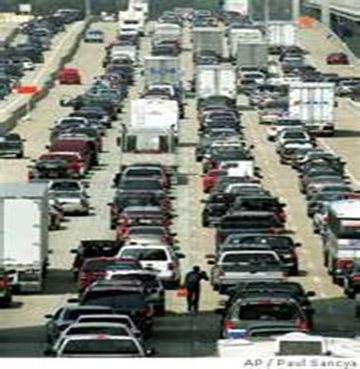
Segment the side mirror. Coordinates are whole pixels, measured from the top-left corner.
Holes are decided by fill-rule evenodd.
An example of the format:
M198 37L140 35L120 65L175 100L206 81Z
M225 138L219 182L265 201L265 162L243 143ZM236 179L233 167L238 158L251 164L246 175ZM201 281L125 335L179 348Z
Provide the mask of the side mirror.
M184 254L180 253L176 253L176 256L180 259L184 259L186 256Z
M206 199L202 199L201 198L200 203L206 204L207 202L207 200Z
M79 253L78 252L78 250L76 249L72 249L71 248L70 253L75 254Z
M45 147L48 151L50 149L50 145L46 145Z
M214 259L216 256L213 254L206 254L205 257L207 259Z
M316 296L316 292L314 291L308 291L306 295L309 297L313 297Z
M53 315L49 314L47 314L43 317L46 319L52 319L53 317Z

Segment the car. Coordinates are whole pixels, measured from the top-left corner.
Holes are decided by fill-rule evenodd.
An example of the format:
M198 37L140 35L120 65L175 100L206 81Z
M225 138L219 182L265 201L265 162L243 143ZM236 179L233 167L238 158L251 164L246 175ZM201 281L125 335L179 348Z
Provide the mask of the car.
M91 322L82 323L77 323L75 322L69 326L62 332L60 336L53 345L48 348L53 351L57 352L63 341L68 337L72 337L82 335L87 335L100 334L118 336L124 336L135 337L133 333L127 325L118 323ZM48 353L50 351L47 349Z
M90 29L86 31L84 38L84 42L89 43L104 43L104 32L100 30L92 29Z
M53 344L57 340L62 332L69 326L76 321L77 318L82 315L96 314L99 315L105 314L109 315L114 313L113 309L106 306L87 306L69 305L65 305L56 309L54 313L45 315L45 317L48 321L45 326L46 332L46 343Z
M26 140L22 138L21 138L20 134L16 133L9 133L5 134L0 134L0 156L14 156L17 158L23 158L24 156L24 144L23 144Z
M125 314L131 317L135 324L144 335L149 335L152 331L154 311L153 304L149 301L149 297L146 292L144 285L139 280L128 281L124 284L121 280L98 280L86 289L79 300L81 306L89 306L96 305L107 306L113 310L116 314Z
M165 291L162 283L156 272L149 270L140 269L138 270L133 270L111 271L111 270L106 273L105 280L113 280L132 279L141 281L144 285L148 292L148 301L153 304L154 310L155 315L161 315L165 313Z
M51 351L46 351L47 355L51 356L69 358L75 357L80 358L139 358L153 355L153 351L149 350L145 350L137 339L129 336L116 336L101 334L95 334L91 335L82 335L70 336L64 339L59 346L56 352Z
M305 131L307 130L302 129L290 128L292 129L286 128L288 129L283 129L279 132L278 133L275 140L276 144L276 152L279 153L280 149L285 143L290 142L294 142L294 141L298 142L302 141L303 142L312 143L314 142L312 137Z
M298 258L296 250L301 244L293 241L291 237L284 235L262 234L235 234L230 235L225 239L224 243L219 246L218 253L222 252L225 250L246 249L247 246L257 246L257 245L266 247L270 250L275 251L278 255L283 265L285 271L290 275L297 275L299 271L298 266Z
M91 208L89 200L89 195L81 191L71 190L59 190L55 191L51 191L51 194L58 200L65 215L82 215L86 216L90 214L90 210Z
M50 194L54 194L55 196L58 191L71 191L80 192L85 194L87 193L86 189L88 186L88 184L76 180L60 179L58 180L50 180L48 183L48 190Z
M289 296L279 295L269 292L256 292L252 294L241 296L228 307L225 312L222 309L217 311L224 313L221 336L224 338L241 338L246 337L248 328L253 326L255 322L268 323L276 322L279 323L290 324L305 332L309 330L308 321L306 315L297 301Z
M221 217L225 215L233 202L234 202L235 196L232 194L213 192L207 199L200 201L205 204L204 208L203 208L201 217L202 221L202 227L216 226L220 221Z
M77 85L81 84L81 78L79 70L74 68L64 68L59 72L58 76L58 80L60 84L68 84L72 85L73 84Z
M168 227L158 226L150 226L142 225L140 226L131 226L127 228L126 232L122 237L123 242L128 245L137 244L144 244L148 243L151 244L158 243L162 243L174 246L175 242L174 238L177 234L171 232Z
M121 245L117 242L112 240L82 240L79 245L77 249L71 249L70 252L75 255L75 257L72 266L72 270L75 280L77 280L79 271L87 259L102 257L113 257L117 254L119 250Z
M326 63L329 65L349 65L350 63L349 58L346 53L340 52L337 52L327 55L326 59Z
M133 258L128 258L118 257L114 256L115 257L101 256L86 259L81 265L79 269L78 276L78 289L80 293L81 293L94 282L104 277L108 270L124 270L141 269L142 267L141 263L137 260Z
M158 244L147 244L143 245L137 245L125 246L121 248L118 254L118 257L123 258L132 258L139 261L143 268L149 268L157 270L159 277L165 288L174 289L179 287L181 278L180 264L179 259L184 258L185 255L174 251L170 246Z

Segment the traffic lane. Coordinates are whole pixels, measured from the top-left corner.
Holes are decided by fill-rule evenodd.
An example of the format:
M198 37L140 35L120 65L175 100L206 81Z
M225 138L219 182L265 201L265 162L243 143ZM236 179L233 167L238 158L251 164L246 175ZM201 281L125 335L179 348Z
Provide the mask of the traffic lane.
M45 146L49 144L50 129L56 120L65 116L73 110L61 107L59 103L60 99L65 95L75 96L80 93L84 92L91 82L94 76L102 73L101 61L104 55L104 45L82 43L78 51L73 60L67 65L78 67L82 75L84 81L84 85L56 85L50 92L48 96L38 103L37 107L31 112L29 116L19 121L14 131L20 134L26 140L25 145L25 153L26 159L14 159L12 158L0 160L0 182L10 182L26 180L27 176L28 167L31 163L29 159L37 159L40 155L46 151ZM99 27L105 31L108 38L110 39L115 31L115 27L108 24L101 24Z
M298 249L300 261L300 276L290 278L303 284L306 289L315 291L317 295L313 300L316 311L315 318L315 331L321 333L336 332L341 335L346 333L355 335L360 326L359 321L354 320L354 302L344 297L342 289L338 286L333 284L323 265L322 247L320 238L313 233L310 219L306 216L306 202L298 189L298 178L295 171L291 167L280 164L273 144L267 141L265 132L266 128L258 124L257 112L244 112L244 119L246 127L246 135L255 146L256 163L261 167L264 176L263 183L268 188L276 195L285 200L288 219L287 228L292 231L294 239L302 243L302 247Z
M56 36L57 40L55 46L52 50L45 53L45 62L38 66L37 71L31 73L24 78L24 83L42 86L52 73L56 71L59 61L69 50L73 45L75 39L84 26L84 22L78 22L71 25L65 33ZM7 97L7 99L0 103L0 113L2 121L9 117L16 108L27 102L30 98L29 96L19 95L13 93Z
M337 65L326 65L326 58L330 53L337 52L347 52L341 49L339 41L335 40L333 36L328 37L321 28L322 26L316 23L312 28L298 28L298 36L300 45L307 50L310 54L306 56L307 61L323 72L330 73L337 73L342 76L360 76L360 68L355 66Z
M43 315L52 311L67 300L75 290L70 270L73 256L70 252L71 248L76 248L80 240L93 237L100 238L112 236L106 226L104 219L108 219L106 203L110 189L110 174L104 171L104 165L115 166L110 162L117 159L117 155L111 156L104 152L101 157L101 162L103 166L94 171L92 185L88 190L92 196L91 201L95 208L94 215L87 217L76 217L65 223L64 229L50 233L50 249L54 250L50 258L51 265L45 293L41 295L19 295L14 297L15 302L13 308L4 310L0 316L0 325L4 328L12 328L29 327L35 324L44 325ZM32 126L28 121L17 129L27 138L28 151L35 157L39 156L44 150L44 145L48 142L49 128L55 118L64 116L67 111L59 106L58 101L64 86L54 87L49 96L33 111L33 117ZM94 48L94 45L82 44L74 61L83 65L83 74L89 74L89 78L101 71L100 61L104 52L102 45ZM26 174L26 160L0 160L1 182L23 181ZM114 148L107 147L115 144L110 134L104 141L105 151L114 152ZM104 26L105 30L113 32L112 27ZM66 86L71 91L72 86ZM33 128L36 121L36 129Z

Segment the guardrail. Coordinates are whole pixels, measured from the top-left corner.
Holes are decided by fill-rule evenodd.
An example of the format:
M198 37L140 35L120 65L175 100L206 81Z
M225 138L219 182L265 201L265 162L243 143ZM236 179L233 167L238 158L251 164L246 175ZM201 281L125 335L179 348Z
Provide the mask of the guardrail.
M76 39L73 45L69 50L65 56L61 57L58 64L55 69L42 84L39 92L35 94L26 102L14 110L9 117L2 122L0 120L0 129L3 133L13 129L17 124L20 120L20 119L28 114L30 110L34 109L40 101L44 99L49 94L51 89L55 86L57 76L60 70L73 59L80 45L83 38L84 34L92 22L94 20L90 19L84 23L83 28L76 37Z

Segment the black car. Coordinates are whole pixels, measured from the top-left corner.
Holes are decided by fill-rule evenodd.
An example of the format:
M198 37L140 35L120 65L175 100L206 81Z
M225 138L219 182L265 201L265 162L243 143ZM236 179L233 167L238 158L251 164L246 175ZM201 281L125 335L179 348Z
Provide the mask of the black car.
M217 225L222 217L226 214L229 208L233 202L235 197L233 194L219 193L215 193L210 195L208 199L202 201L205 205L202 212L202 226L205 227Z
M16 133L9 133L7 134L0 134L0 156L14 155L17 158L23 158L24 154L24 147L23 143L26 139L22 139L20 135Z
M353 298L358 294L360 293L360 263L356 262L353 266L352 268L348 269L348 270L344 277L344 282L343 289L344 287L344 292L349 298Z
M225 249L230 247L234 248L238 245L256 245L268 247L271 250L276 252L282 262L287 273L293 275L298 275L298 257L296 252L296 248L300 247L301 243L295 243L291 237L284 235L262 234L247 234L235 233L229 235L225 240L223 244L218 247L218 252L221 252Z

